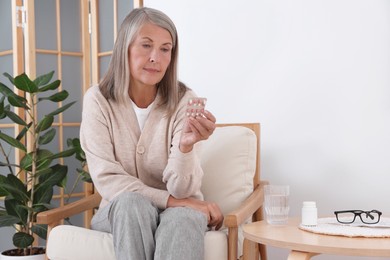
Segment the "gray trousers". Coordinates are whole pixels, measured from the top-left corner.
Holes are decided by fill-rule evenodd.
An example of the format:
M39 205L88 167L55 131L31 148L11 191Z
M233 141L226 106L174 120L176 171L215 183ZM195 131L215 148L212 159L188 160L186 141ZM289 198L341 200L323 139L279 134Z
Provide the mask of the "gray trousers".
M92 229L111 233L113 237L114 248L117 260L189 260L204 260L204 235L207 228L207 220L203 213L194 210L186 207L182 207L168 208L162 211L157 208L147 199L140 194L129 192L124 192L103 208L99 210L94 216L91 223Z

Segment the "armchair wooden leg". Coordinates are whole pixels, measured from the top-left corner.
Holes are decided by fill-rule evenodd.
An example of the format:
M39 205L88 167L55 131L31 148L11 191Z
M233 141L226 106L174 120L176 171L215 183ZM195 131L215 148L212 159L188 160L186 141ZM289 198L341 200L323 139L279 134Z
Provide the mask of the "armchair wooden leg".
M237 252L238 234L238 228L234 227L236 228L229 228L228 235L228 259L231 260L236 260L237 258Z

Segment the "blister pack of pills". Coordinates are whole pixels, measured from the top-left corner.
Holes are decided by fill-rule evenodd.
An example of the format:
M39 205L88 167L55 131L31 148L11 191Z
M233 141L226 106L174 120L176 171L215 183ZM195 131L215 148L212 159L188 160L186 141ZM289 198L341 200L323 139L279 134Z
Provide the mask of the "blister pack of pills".
M193 97L195 98L190 98L187 103L186 115L189 117L194 117L202 115L203 112L206 104L207 98L197 97Z

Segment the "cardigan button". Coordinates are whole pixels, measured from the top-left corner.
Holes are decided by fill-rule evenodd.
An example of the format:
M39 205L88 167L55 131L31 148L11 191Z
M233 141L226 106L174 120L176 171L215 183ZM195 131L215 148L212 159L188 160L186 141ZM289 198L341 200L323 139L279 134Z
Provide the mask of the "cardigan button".
M142 155L142 153L143 155L145 151L145 147L143 146L138 146L137 149L137 153Z

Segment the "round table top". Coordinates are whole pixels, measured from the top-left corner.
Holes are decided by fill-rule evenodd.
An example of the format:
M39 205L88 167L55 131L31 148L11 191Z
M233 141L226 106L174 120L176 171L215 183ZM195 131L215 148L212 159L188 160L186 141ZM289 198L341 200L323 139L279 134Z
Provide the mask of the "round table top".
M299 229L300 218L290 218L287 225L271 225L264 221L254 222L243 226L243 232L245 238L258 243L281 248L286 248L291 250L315 253L324 254L344 255L355 256L390 256L390 238L376 238L354 237L337 236L320 234L310 232Z

